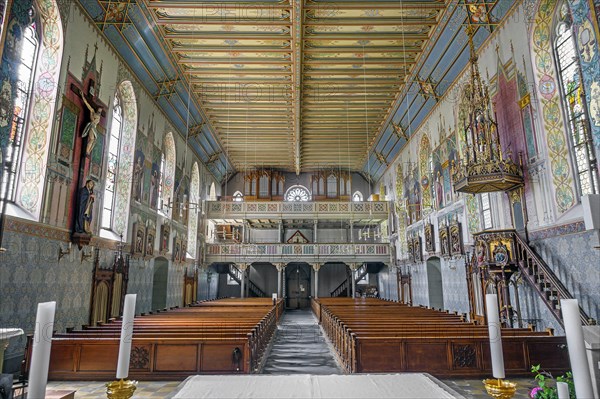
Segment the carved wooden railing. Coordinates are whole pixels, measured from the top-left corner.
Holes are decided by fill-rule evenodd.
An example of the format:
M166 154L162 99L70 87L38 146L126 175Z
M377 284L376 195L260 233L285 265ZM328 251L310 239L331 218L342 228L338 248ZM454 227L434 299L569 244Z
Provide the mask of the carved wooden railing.
M542 258L513 230L499 230L491 232L479 233L475 235L477 240L491 241L492 242L500 235L512 241L514 254L514 261L524 279L538 294L553 315L562 326L563 324L560 303L560 299L572 299L573 297L569 291ZM583 325L589 325L596 323L580 306L580 317ZM474 256L473 262L477 262Z
M517 262L523 276L528 282L539 294L546 305L559 322L563 325L560 303L560 299L573 299L572 295L541 257L515 232L513 232ZM580 317L583 325L589 325L596 323L580 306Z

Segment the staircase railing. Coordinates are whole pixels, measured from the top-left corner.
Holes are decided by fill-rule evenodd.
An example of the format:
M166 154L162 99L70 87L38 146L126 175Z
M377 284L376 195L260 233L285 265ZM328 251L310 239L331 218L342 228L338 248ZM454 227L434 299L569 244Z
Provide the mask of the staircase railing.
M559 322L563 325L560 303L560 299L572 299L573 297L569 291L541 257L514 231L512 234L515 243L516 257L518 265L521 270L523 276L528 282L539 294L544 302ZM589 325L596 323L580 306L580 317L583 325Z
M233 264L229 265L228 273L237 283L241 285L242 271L238 267ZM247 282L249 291L257 297L268 297L264 291L248 278Z
M341 296L344 292L344 290L347 294L349 288L348 279L345 279L341 284L332 291L331 290L330 296L333 297L337 297Z
M364 276L368 274L368 270L367 265L366 263L363 263L361 267L357 270L356 275L355 282L358 283Z

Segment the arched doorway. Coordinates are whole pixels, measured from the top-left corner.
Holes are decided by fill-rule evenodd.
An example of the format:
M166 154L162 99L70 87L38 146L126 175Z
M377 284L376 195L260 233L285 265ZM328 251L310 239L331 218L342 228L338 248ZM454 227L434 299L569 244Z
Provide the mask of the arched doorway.
M164 258L156 258L154 262L153 289L152 287L152 310L162 309L166 308L167 298L168 270L168 261Z
M310 266L305 263L290 263L286 268L286 293L287 299L286 308L299 309L307 308L310 306L310 302L309 298L311 290L310 280L311 280Z
M429 305L434 308L439 309L444 309L443 293L443 289L441 267L441 263L439 257L433 257L428 259L426 264L427 270L428 289L429 299Z

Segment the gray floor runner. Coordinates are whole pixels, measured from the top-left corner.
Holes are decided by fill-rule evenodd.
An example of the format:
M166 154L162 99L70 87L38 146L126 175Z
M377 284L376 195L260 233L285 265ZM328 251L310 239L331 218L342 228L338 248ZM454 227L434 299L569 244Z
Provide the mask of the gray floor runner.
M271 350L266 359L262 373L267 374L343 374L338 366L324 338L315 318L310 310L287 310L281 320Z

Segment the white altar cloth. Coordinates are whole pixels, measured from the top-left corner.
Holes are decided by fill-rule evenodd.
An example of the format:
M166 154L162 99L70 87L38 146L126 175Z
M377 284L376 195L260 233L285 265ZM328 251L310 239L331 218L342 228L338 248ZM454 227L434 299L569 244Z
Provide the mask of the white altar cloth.
M431 376L419 373L406 373L404 374L361 374L339 375L308 375L304 374L290 375L200 375L189 377L181 385L172 398L177 399L226 398L260 398L269 399L312 398L345 399L358 398L365 399L369 398L378 399L400 398L421 399L464 398Z

